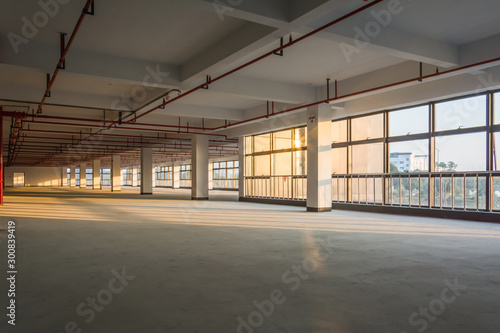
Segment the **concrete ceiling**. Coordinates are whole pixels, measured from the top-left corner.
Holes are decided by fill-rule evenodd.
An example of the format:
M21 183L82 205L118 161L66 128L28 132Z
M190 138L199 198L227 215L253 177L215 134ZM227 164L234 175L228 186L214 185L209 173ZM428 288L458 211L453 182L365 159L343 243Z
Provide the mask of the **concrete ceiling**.
M44 114L65 114L72 117L90 116L92 108L109 111L108 118L118 120L118 110L129 111L148 104L139 114L161 103L161 97L173 89L184 92L204 82L207 75L216 77L278 47L281 36L287 42L290 34L294 40L320 26L365 5L364 1L334 0L258 0L227 3L204 0L166 0L124 1L95 0L95 16L86 16L67 57L65 70L61 71L44 108ZM485 38L496 38L500 32L500 22L497 18L500 2L493 0L449 0L435 1L387 0L284 50L284 56L270 56L211 85L208 90L200 90L144 117L140 121L176 126L179 121L194 124L210 124L217 126L226 121L240 121L266 112L266 100L292 105L301 105L323 98L326 77L337 81L345 89L371 88L368 84L390 83L395 76L394 67L405 73L415 73L421 61L429 72L438 68L454 68L476 59L472 51ZM5 0L1 2L4 15L0 21L0 98L3 104L17 102L19 106L36 107L44 93L47 73L52 73L59 58L59 32L71 33L86 1L76 0L61 5L56 0L46 2L59 5L48 9L50 15L44 14L40 3ZM360 43L358 31L367 32L367 26L377 24L376 13L386 13L391 10L390 23L371 33L369 42ZM23 35L23 26L46 19L30 36ZM19 45L13 46L13 34L26 39ZM64 111L52 104L72 106Z

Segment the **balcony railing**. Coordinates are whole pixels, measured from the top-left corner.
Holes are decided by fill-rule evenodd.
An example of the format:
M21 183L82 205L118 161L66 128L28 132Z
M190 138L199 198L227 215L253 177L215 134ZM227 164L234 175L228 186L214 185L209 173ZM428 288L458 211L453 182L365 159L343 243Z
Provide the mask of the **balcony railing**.
M287 199L292 200L305 200L307 196L307 176L258 176L254 177L245 177L245 194L247 197L262 198Z
M394 206L420 207L474 211L500 211L500 172L435 172L433 173L402 173L378 174L332 175L332 202Z

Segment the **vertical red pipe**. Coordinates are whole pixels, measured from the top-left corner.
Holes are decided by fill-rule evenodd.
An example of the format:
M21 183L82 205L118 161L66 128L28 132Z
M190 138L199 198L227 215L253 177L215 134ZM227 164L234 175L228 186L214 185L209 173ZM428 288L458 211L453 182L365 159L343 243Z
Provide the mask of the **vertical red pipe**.
M3 198L4 178L3 157L3 115L1 115L3 109L4 108L0 107L0 205L3 205Z

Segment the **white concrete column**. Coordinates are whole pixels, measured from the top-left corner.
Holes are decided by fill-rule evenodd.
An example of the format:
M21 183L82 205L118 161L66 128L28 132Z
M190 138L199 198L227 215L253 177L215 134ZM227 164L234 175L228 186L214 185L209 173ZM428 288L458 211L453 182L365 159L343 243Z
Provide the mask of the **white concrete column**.
M209 145L208 136L200 135L193 135L192 139L192 200L208 200L209 195L208 190L208 174L209 152Z
M152 170L152 187L155 188L156 186L156 177L155 168L153 165Z
M176 162L172 166L172 188L174 189L178 189L180 186L180 164Z
M213 189L213 162L211 161L209 161L208 168L208 189L211 190Z
M145 195L149 195L153 193L152 188L152 171L151 173L152 165L152 148L141 148L141 194Z
M76 185L76 169L73 165L71 168L70 166L70 187L75 187Z
M95 159L94 161L93 159L93 167L92 165L93 171L92 176L93 180L93 184L92 186L93 190L99 190L101 189L100 178L100 174L101 164L99 159Z
M138 168L132 168L132 185L133 187L137 187L138 185Z
M62 167L61 170L61 186L65 187L69 186L67 184L67 167Z
M81 163L80 166L80 188L86 188L86 170L87 164L85 163Z
M245 137L239 137L238 148L239 146L239 198L241 198L245 197Z
M332 204L331 193L331 159L332 127L331 123L332 115L332 111L329 104L321 104L307 109L307 168L308 172L307 177L307 211L317 212L326 211L331 211Z
M111 162L111 191L113 192L117 192L121 191L121 156L116 154L112 155Z

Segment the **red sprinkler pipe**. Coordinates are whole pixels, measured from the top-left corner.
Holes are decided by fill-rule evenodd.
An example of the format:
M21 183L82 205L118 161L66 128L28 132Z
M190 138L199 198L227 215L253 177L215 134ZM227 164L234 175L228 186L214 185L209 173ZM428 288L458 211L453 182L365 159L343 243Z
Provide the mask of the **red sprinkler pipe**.
M390 89L395 87L407 85L413 83L422 82L423 80L435 78L451 74L456 72L468 70L477 67L491 64L495 62L500 62L500 57L472 64L444 71L405 80L377 87L339 96L302 105L285 110L277 112L273 114L260 116L237 122L227 125L223 125L215 128L212 130L220 130L250 122L284 114L295 111L322 104L336 101L357 96L364 95L383 90Z
M43 97L39 105L37 110L37 114L42 113L42 108L58 75L58 74L64 63L64 61L80 27L92 4L94 0L88 0L71 35L67 45L63 52L49 83L47 87Z
M0 116L0 205L3 205L3 196L4 180L4 176L3 155L3 116ZM0 112L3 112L3 108L1 106L0 108Z
M383 1L384 0L376 0L355 10L337 19L314 30L300 37L294 41L290 37L290 41L282 46L281 46L239 66L232 70L212 79L211 78L206 82L195 87L187 91L172 99L165 101L159 105L135 117L134 119L138 119L150 113L171 103L205 87L207 87L211 84L224 78L249 66L285 49L324 30L361 12L374 6ZM130 120L125 123L133 122Z

